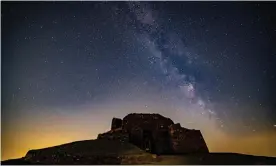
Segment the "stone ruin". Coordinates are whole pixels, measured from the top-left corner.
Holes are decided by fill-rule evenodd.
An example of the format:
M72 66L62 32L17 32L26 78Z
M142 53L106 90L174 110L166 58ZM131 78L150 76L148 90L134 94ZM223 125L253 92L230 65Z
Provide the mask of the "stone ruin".
M208 153L209 151L204 139L200 131L201 130L192 130L184 128L178 123L176 124L170 119L160 115L161 114L141 114L133 113L129 114L122 119L114 118L112 119L111 130L105 133L99 134L97 139L119 140L119 141L132 143L142 149L151 153L160 154L172 154L195 153Z

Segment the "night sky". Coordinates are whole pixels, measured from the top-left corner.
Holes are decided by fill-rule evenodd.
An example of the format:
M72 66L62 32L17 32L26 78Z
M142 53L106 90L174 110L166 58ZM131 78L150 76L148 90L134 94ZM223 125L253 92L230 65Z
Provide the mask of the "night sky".
M159 113L188 128L201 130L211 152L237 152L257 155L276 156L276 101L275 97L276 73L276 3L270 2L121 2L1 2L1 8L2 78L1 93L2 159L21 157L30 149L42 148L74 141L96 138L98 133L109 131L112 117L122 118L129 113L137 112Z

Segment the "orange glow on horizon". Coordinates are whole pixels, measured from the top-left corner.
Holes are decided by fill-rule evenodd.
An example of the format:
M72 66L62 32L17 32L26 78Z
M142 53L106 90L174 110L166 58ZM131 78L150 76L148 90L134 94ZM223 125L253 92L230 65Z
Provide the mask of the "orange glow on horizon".
M99 113L97 114L86 111L88 112L80 114L73 114L59 117L51 115L44 115L41 117L32 117L32 120L22 118L17 124L9 125L2 125L2 151L1 160L16 158L24 157L28 150L44 148L76 141L84 140L95 139L99 133L105 132L109 130L112 116L106 113ZM201 130L210 152L230 152L264 156L272 156L276 157L276 132L264 132L261 134L256 132L256 135L244 136L238 136L228 133L223 132L215 123L214 121L204 117L196 117L197 123L192 124L184 122L191 118L189 115L183 115L183 113L171 112L163 115L169 117L176 123L180 122L183 127L199 129ZM120 118L128 112L123 110L132 110L128 108L113 108L113 115ZM139 112L140 108L133 108L132 112ZM159 111L162 111L160 107Z

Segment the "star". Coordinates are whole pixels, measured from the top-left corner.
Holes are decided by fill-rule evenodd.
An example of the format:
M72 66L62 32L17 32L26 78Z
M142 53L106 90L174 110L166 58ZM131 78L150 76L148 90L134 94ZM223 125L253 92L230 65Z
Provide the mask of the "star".
M266 150L259 151L260 147L267 147L273 143L271 129L276 127L271 122L276 123L273 101L275 74L274 58L276 51L274 46L276 25L268 19L276 17L273 4L267 5L242 3L227 5L218 2L209 4L180 2L131 2L92 2L52 4L37 3L33 4L3 3L2 39L2 102L3 122L2 126L6 128L2 133L5 145L13 145L20 140L11 133L21 132L23 138L30 138L29 131L33 131L31 137L41 139L37 128L44 129L45 140L57 145L59 134L63 135L71 124L77 124L82 129L72 131L71 135L77 135L81 139L87 137L86 133L97 135L100 129L109 125L111 116L122 116L130 113L152 111L168 117L185 127L199 130L206 135L208 147L214 151L222 149L231 152L245 152L246 147L250 147L250 153L261 152L255 155L265 155ZM10 158L22 157L21 152L26 152L25 146L21 146L14 154L10 148L3 147L3 156ZM258 144L247 141L241 144L241 139L250 140L257 137L263 140ZM37 145L23 139L22 144L34 149ZM48 130L47 122L51 122L51 128L59 130L53 135ZM267 150L267 154L275 157L276 151ZM64 141L72 141L71 136L66 136ZM231 146L221 147L225 142ZM264 133L268 133L272 137L267 137ZM54 115L57 120L50 119ZM91 132L91 127L97 129Z

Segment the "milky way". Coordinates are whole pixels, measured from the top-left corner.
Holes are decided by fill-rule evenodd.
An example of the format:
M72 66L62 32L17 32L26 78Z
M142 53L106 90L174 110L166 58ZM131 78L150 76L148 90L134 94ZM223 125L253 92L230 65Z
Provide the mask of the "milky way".
M109 130L112 117L123 118L126 114L134 112L159 113L188 128L201 129L210 151L224 151L276 156L275 133L276 125L275 102L275 63L276 47L275 3L203 2L62 2L4 2L2 6L2 117L2 158L22 157L28 149L41 148L78 140L96 138L98 133Z
M192 102L198 105L204 109L206 104L200 97L196 88L198 84L199 72L196 70L199 66L198 61L200 61L199 57L193 53L189 52L188 47L185 47L184 43L179 37L179 36L172 31L172 32L162 29L162 25L158 25L158 18L154 17L151 9L144 4L144 5L139 2L130 2L129 5L130 9L135 16L138 22L136 26L139 27L138 32L142 32L141 36L143 44L151 50L152 55L148 57L154 59L156 63L160 64L160 69L166 77L169 83L173 83L175 87L178 87L180 92L183 92L183 95ZM210 109L208 113L213 113Z

